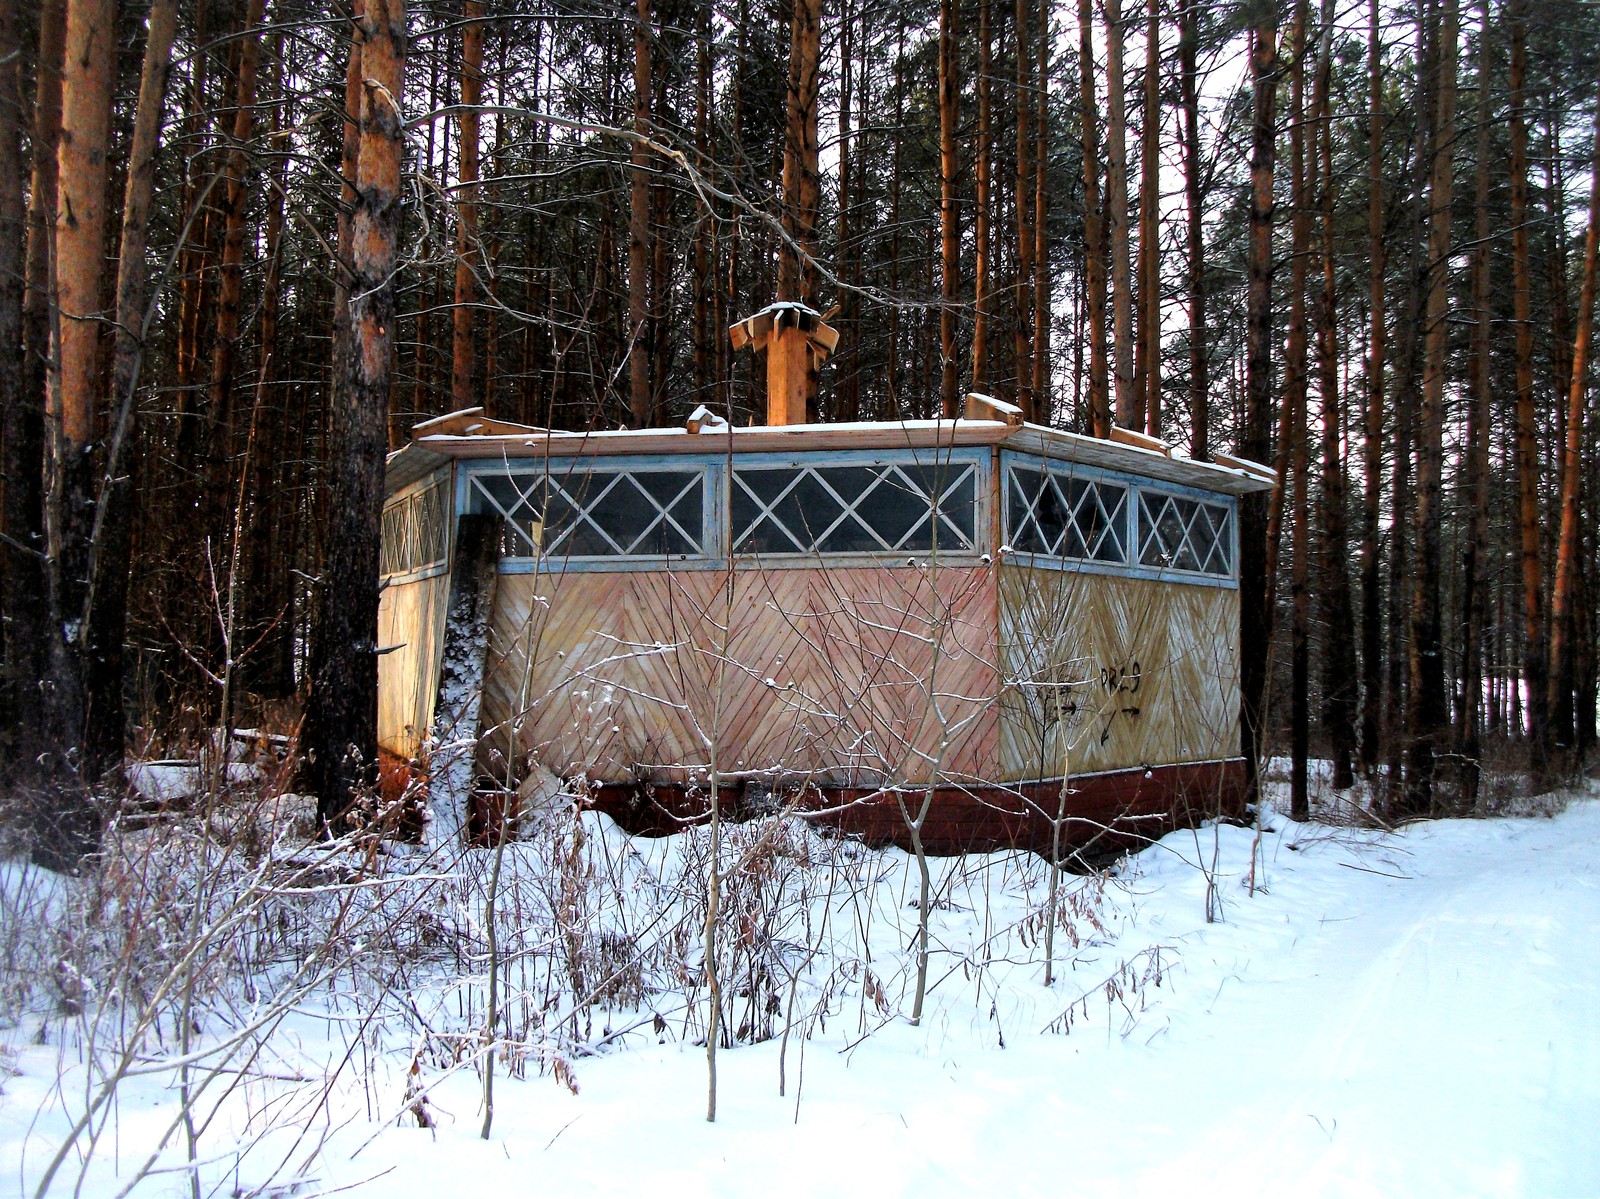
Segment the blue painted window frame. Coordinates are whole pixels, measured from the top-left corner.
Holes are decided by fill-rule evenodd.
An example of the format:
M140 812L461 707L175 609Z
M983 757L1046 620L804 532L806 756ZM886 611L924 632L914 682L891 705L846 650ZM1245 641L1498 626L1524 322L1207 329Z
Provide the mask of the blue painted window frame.
M1235 497L1118 471L1005 449L1001 455L999 501L1001 505L1002 535L1009 562L1041 568L1238 589L1239 560L1238 529L1238 501ZM1128 559L1124 564L1019 551L1013 547L1015 532L1011 526L1010 494L1012 473L1017 467L1035 471L1046 470L1063 477L1110 483L1127 488L1128 496L1121 516L1125 523L1123 542ZM1145 500L1169 496L1195 501L1227 510L1229 568L1227 575L1182 570L1169 566L1148 566L1140 563L1140 516Z
M625 473L643 470L701 471L703 480L703 547L709 551L705 555L567 556L501 556L500 573L633 572L655 570L710 570L727 568L731 532L722 516L729 511L729 455L707 454L646 454L462 460L456 476L456 511L465 513L485 510L475 497L472 478L483 475L586 471ZM970 548L939 550L940 561L975 562L991 550L992 452L986 447L945 448L779 453L741 453L733 456L733 469L900 464L925 468L949 466L974 469L974 545ZM735 564L779 568L801 568L822 565L907 565L908 561L927 561L928 554L899 552L737 554Z

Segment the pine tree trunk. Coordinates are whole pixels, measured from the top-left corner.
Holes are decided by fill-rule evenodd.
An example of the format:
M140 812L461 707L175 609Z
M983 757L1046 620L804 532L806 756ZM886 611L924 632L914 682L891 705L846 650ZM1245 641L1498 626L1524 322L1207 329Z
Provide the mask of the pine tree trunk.
M1382 704L1381 646L1382 587L1380 547L1386 348L1386 247L1384 232L1383 130L1383 79L1378 0L1369 0L1368 61L1369 90L1368 227L1368 306L1369 326L1366 369L1363 460L1364 483L1361 564L1362 590L1362 718L1360 747L1364 768L1370 776L1381 759L1380 735Z
M940 390L942 417L953 420L960 414L958 394L959 352L956 343L957 307L960 301L956 131L959 122L958 101L958 0L941 0L939 32L940 258L941 301L940 316Z
M1054 43L1050 20L1051 8L1047 0L1042 0L1040 7L1040 32L1034 40L1037 54L1035 76L1036 113L1033 122L1035 144L1032 156L1033 178L1033 210L1031 223L1033 235L1033 293L1032 297L1033 327L1031 402L1034 421L1044 424L1054 424L1050 377L1051 363L1051 344L1050 331L1052 311L1048 213L1048 170L1050 158L1049 73L1049 52Z
M1106 322L1107 284L1107 244L1099 182L1099 147L1091 0L1078 0L1081 140L1083 145L1086 296L1090 344L1089 389L1090 432L1096 437L1109 437L1112 416L1109 381L1109 351Z
M1023 420L1031 422L1036 419L1033 391L1032 299L1035 241L1032 225L1032 198L1033 176L1030 164L1033 150L1032 122L1033 106L1031 0L1017 0L1014 14L1016 71L1015 123L1016 136L1014 201L1017 245L1014 294L1013 335L1016 380L1016 402L1023 412Z
M311 687L303 735L309 775L323 822L332 830L343 829L376 780L378 564L394 312L394 270L403 132L400 108L406 47L406 20L403 0L366 0L359 23L359 143L350 244L349 342L338 370L328 448L329 509Z
M246 582L242 599L245 615L241 623L250 652L241 662L243 686L260 696L279 699L294 695L293 658L294 633L283 602L291 590L287 547L293 542L294 524L281 518L285 509L281 481L289 438L288 415L279 399L279 335L283 293L284 234L288 156L280 154L271 165L264 233L264 273L261 290L258 362L256 376L251 455L244 468L253 473L245 538ZM273 32L271 58L274 65L273 93L275 97L271 121L272 145L289 123L284 86L283 39L281 29Z
M473 377L476 356L475 325L477 290L475 275L479 253L477 186L480 175L480 120L477 108L482 103L484 36L482 0L463 0L462 7L460 103L462 107L459 118L456 261L452 323L452 407L458 410L478 405L485 399L475 390Z
M712 246L712 222L715 214L697 206L692 247L694 270L692 285L693 322L693 362L694 404L714 404L713 390L716 358L715 345L719 325L713 323L711 311L715 279ZM707 173L711 167L712 42L711 24L712 12L709 0L703 0L698 6L695 36L696 57L694 134L697 169Z
M783 163L783 227L786 238L779 255L778 299L815 305L818 273L813 259L819 192L817 133L820 37L820 0L794 0L793 7Z
M45 0L39 7L38 59L31 135L32 167L28 201L20 338L22 348L17 392L9 397L4 410L3 467L5 479L0 581L7 624L4 667L5 687L16 707L14 761L19 765L36 762L46 732L36 717L44 702L43 683L48 667L47 632L49 621L44 557L46 545L44 517L46 365L51 357L51 228L55 220L58 190L58 148L62 116L62 73L65 38L65 0Z
M974 320L972 342L972 389L981 394L989 390L988 343L990 317L991 195L993 148L991 115L992 35L990 19L990 0L978 0L979 73L977 83L977 132L975 174L974 249Z
M1291 77L1290 121L1291 185L1290 307L1285 365L1284 403L1291 422L1288 439L1292 481L1291 550L1291 817L1301 821L1309 819L1308 766L1309 740L1309 535L1307 473L1307 371L1306 298L1312 215L1307 186L1305 76L1308 0L1296 0L1289 46ZM1269 537L1269 563L1276 556Z
M1345 470L1341 446L1342 399L1339 388L1333 147L1331 92L1334 11L1333 0L1323 0L1315 104L1320 160L1319 203L1321 227L1322 289L1317 311L1317 353L1322 426L1322 481L1319 516L1321 539L1319 599L1325 636L1323 662L1324 723L1333 764L1332 787L1342 791L1353 786L1355 688L1357 679L1354 643L1348 635L1352 622L1351 590L1346 561L1348 551Z
M52 450L46 521L50 558L46 573L50 608L49 663L50 751L57 794L37 812L35 860L55 868L71 868L98 844L99 819L90 789L98 780L80 771L85 732L88 631L86 623L93 524L93 448L100 395L99 359L104 315L101 284L112 98L115 75L115 0L69 0L67 9L55 254L57 360L52 371L48 413Z
M1113 324L1113 350L1116 423L1125 428L1142 428L1144 423L1134 390L1134 348L1132 321L1132 285L1130 259L1123 51L1124 31L1122 27L1121 0L1105 0L1107 66L1107 191Z
M1579 586L1580 554L1583 531L1580 518L1583 486L1582 450L1585 421L1586 381L1590 354L1600 245L1600 114L1596 116L1595 150L1591 161L1591 186L1582 280L1571 362L1560 496L1560 519L1555 582L1552 597L1549 696L1548 704L1555 744L1571 757L1576 742L1576 698L1578 678L1573 602ZM1565 765L1575 768L1578 764L1574 758Z
M816 307L819 278L814 256L820 192L818 122L821 0L793 0L788 85L782 175L784 240L778 255L777 298L781 301L795 301ZM806 383L806 411L814 412L818 387L817 361L809 356Z
M1158 152L1160 136L1160 0L1148 0L1141 142L1140 230L1138 259L1140 316L1135 391L1135 408L1143 413L1145 430L1150 436L1161 437L1162 414L1161 393L1161 293L1159 245L1160 173Z
M141 427L136 393L144 356L149 299L147 253L156 164L177 14L177 0L155 0L151 8L124 195L117 273L115 331L111 389L112 424L96 507L97 530L91 538L87 695L84 774L95 779L120 766L125 735L123 661L133 517L139 493Z
M1275 14L1269 12L1252 33L1251 193L1247 291L1246 408L1240 451L1245 458L1265 462L1271 453L1272 365L1273 193L1277 59ZM1241 711L1241 751L1246 763L1248 794L1252 801L1257 799L1268 654L1272 628L1266 546L1268 497L1257 493L1240 501Z
M1438 35L1438 85L1432 142L1422 398L1417 452L1416 499L1413 521L1417 546L1411 598L1407 774L1404 807L1416 815L1434 808L1435 757L1447 733L1448 712L1445 691L1441 610L1442 560L1441 497L1448 349L1448 327L1458 24L1458 0L1444 0Z
M28 398L23 393L23 304L27 218L23 186L23 126L25 121L21 66L21 32L15 6L7 5L0 9L0 455L8 444L13 416L21 413ZM0 590L0 722L0 777L5 777L14 758L21 758L17 741L26 684L14 677L11 665L20 652L9 616L14 601L12 575L25 557L31 566L38 561L0 541L0 559L8 582ZM9 458L0 458L0 494L23 500L31 490L36 495L40 480L37 470L28 479L12 473ZM10 520L0 520L0 533L11 535Z
M648 331L651 248L649 212L649 150L637 141L632 148L628 250L628 345L630 421L635 428L647 428L652 422L652 398L653 386ZM652 53L651 0L638 0L634 32L633 131L642 136L649 134L652 90Z
M1189 398L1191 436L1190 455L1202 462L1210 458L1209 356L1206 322L1207 300L1202 181L1203 166L1199 122L1197 50L1200 0L1180 0L1180 78L1182 101L1185 201L1186 205L1186 271L1188 302Z
M256 87L265 0L248 0L240 40L230 151L227 157L223 223L223 245L219 268L219 285L207 412L212 434L212 461L226 460L231 444L230 430L242 304L246 209L250 190L246 175L252 162L247 148L252 137ZM224 500L219 514L225 519L229 505Z
M1477 70L1478 106L1475 176L1475 221L1471 271L1472 337L1464 504L1468 520L1462 575L1461 629L1462 633L1461 678L1457 745L1463 805L1470 809L1478 800L1483 716L1483 646L1488 627L1486 612L1488 564L1489 445L1492 413L1491 362L1490 248L1493 229L1490 202L1490 122L1493 116L1489 73L1492 20L1488 0L1480 0L1481 29Z

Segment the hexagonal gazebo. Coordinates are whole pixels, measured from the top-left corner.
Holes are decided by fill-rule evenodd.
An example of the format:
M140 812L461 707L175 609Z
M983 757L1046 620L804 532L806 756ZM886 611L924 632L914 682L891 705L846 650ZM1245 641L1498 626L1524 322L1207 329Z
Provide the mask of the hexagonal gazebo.
M380 742L390 778L438 772L436 745L471 742L475 786L530 795L531 779L555 776L635 832L661 833L707 815L712 789L730 815L784 804L871 841L907 841L907 822L929 801L920 830L927 849L1126 844L1202 814L1239 807L1246 771L1239 753L1238 497L1274 486L1273 471L1241 460L1190 461L1135 433L1102 440L1021 423L1009 405L971 396L973 419L733 428L702 410L682 428L580 433L518 426L469 410L422 423L389 462L380 622Z

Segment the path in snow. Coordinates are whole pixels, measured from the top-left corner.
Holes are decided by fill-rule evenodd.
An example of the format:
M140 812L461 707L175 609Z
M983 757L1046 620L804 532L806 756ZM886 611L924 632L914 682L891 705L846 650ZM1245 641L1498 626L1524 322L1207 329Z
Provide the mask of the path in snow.
M1301 895L1296 937L1285 952L1251 962L1245 985L1226 993L1209 1014L1187 1012L1186 1033L1205 1038L1191 1056L1177 1050L1129 1083L1126 1103L1191 1101L1205 1118L1190 1129L1188 1150L1141 1173L1145 1185L1225 1178L1262 1194L1561 1196L1600 1193L1600 965L1595 936L1600 917L1600 807L1587 802L1556 821L1445 823L1416 827L1398 843L1413 852L1387 856L1413 876L1405 881L1366 875L1317 921L1311 896ZM1280 853L1278 874L1300 871Z

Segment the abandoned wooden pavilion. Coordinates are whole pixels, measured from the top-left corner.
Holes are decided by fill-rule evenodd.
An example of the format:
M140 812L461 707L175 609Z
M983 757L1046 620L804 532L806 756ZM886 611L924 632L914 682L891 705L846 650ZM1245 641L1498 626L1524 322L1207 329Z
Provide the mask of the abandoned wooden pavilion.
M908 843L906 819L932 794L921 840L934 853L970 848L1122 845L1239 804L1246 773L1239 752L1238 497L1273 486L1271 470L1243 460L1191 461L1136 433L1101 440L1019 422L1011 406L973 395L964 419L823 425L791 422L804 411L797 369L814 369L832 343L808 309L774 307L736 328L734 339L768 349L769 425L735 428L702 410L682 428L570 433L494 421L475 408L421 423L388 464L380 620L380 743L390 779L426 775L432 745L470 743L476 788L507 793L551 775L635 832L662 833L707 815L713 777L722 810L736 816L787 804L871 841Z

